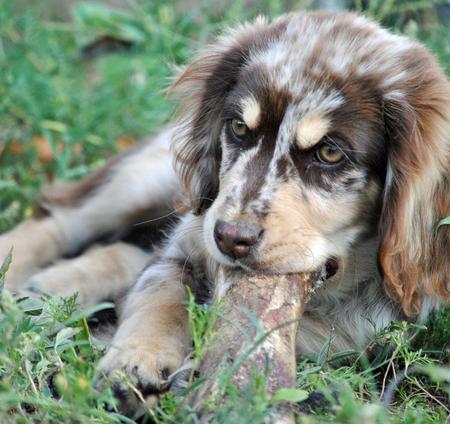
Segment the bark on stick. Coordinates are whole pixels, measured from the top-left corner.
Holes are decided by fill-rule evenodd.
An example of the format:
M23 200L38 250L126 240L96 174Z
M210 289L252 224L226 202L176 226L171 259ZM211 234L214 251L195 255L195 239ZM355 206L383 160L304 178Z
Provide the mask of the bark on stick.
M199 368L200 376L208 378L192 399L192 404L196 410L202 410L202 403L219 392L217 376L225 368L229 370L236 368L232 378L233 383L240 387L245 386L254 372L264 373L268 371L268 391L273 394L279 389L295 387L296 379L296 361L295 342L300 318L313 287L320 279L317 274L259 275L235 270L229 271L223 270L223 278L220 314L214 330L218 333L217 339L204 355ZM258 332L255 317L269 334L261 340L261 328Z

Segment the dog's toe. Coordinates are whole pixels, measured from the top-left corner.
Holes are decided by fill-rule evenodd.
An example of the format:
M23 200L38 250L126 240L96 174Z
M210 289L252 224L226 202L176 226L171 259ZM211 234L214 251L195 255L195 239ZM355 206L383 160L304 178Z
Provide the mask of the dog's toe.
M119 347L112 347L100 362L99 367L101 372L114 380L111 387L115 396L119 403L119 410L124 414L132 417L142 413L142 409L154 407L158 401L159 394L167 390L172 382L170 378L181 365L183 361L182 355L177 354L176 350L162 349L157 345L150 347L146 344L141 345L131 341Z

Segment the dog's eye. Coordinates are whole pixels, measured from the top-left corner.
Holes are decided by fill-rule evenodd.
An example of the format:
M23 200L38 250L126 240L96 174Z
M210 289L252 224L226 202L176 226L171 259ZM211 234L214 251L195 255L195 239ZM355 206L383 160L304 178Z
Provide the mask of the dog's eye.
M248 132L248 128L246 124L241 120L237 119L232 119L231 122L231 126L232 130L236 136L241 137L245 136Z
M327 164L335 164L341 161L344 157L343 152L338 147L327 144L325 144L319 148L317 152L317 157L320 162Z

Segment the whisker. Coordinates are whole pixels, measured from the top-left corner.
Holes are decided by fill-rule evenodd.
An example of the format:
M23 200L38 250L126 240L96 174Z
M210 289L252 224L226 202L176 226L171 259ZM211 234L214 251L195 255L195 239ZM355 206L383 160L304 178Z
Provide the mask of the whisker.
M164 215L154 218L140 222L133 224L133 226L137 226L144 225L148 223L155 222L169 217L177 214L178 212L175 210L174 210L165 215Z

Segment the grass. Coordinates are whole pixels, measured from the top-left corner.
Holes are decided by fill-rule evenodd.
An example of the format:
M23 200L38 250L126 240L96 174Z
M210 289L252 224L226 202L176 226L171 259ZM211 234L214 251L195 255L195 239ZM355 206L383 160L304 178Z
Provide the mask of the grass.
M182 12L177 4L156 0L151 2L132 1L128 13L113 13L106 9L86 5L76 8L72 21L61 21L49 15L45 1L32 2L34 6L20 9L11 2L0 3L0 232L8 229L30 214L41 184L56 179L77 179L102 164L108 157L161 126L170 118L174 106L163 96L173 64L182 64L226 23L232 23L258 14L258 6L246 7L243 1L233 1L221 10L211 3ZM131 422L118 413L109 387L96 388L96 364L102 353L90 335L91 311L79 312L75 297L64 299L49 297L40 302L13 298L4 290L0 296L0 421L21 423L44 422ZM302 418L305 423L341 422L346 423L440 423L448 421L450 386L447 345L450 338L450 311L439 311L426 325L428 330L404 322L379 331L377 342L386 347L374 358L369 345L364 352L348 352L344 363L341 356L329 356L325 345L318 357L305 359L298 367L298 389L309 391L339 387L339 405L334 405L334 414L323 413ZM440 24L428 2L373 2L355 2L356 9L365 10L391 28L423 40L450 73L450 29ZM239 391L224 377L222 399L210 400L216 422L255 423L269 420L276 400L267 393L264 376L255 376L244 390ZM198 417L190 410L183 397L166 394L157 410L149 411L143 420L161 422L195 422ZM79 55L81 47L100 33L124 37L135 44L129 51L86 60ZM214 310L191 304L191 331L195 335L197 356L204 351L205 333L210 334ZM312 2L269 1L264 3L264 13L273 16L287 10L287 3L308 7ZM402 369L407 374L399 383L392 398L392 407L388 410L379 399Z

